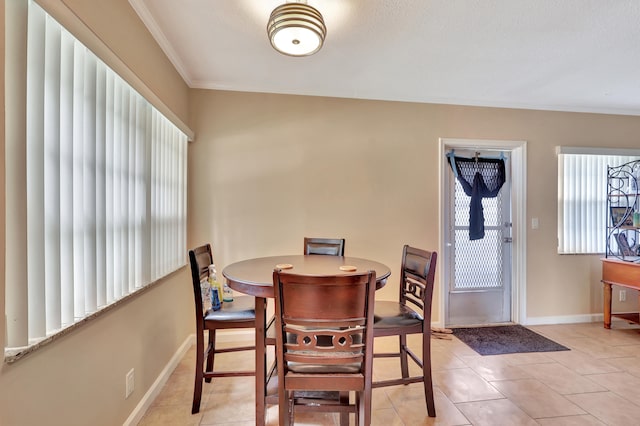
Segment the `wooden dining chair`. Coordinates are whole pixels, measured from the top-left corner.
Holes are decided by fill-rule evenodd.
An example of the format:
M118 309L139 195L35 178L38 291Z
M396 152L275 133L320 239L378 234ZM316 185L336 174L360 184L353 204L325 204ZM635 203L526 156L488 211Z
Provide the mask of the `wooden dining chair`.
M405 245L403 249L400 284L399 301L376 301L375 310L374 337L399 336L399 348L397 352L387 353L374 353L374 358L389 357L397 357L400 361L401 378L374 382L373 388L419 382L423 382L428 415L434 418L436 414L432 382L431 363L431 308L437 256L437 252L430 252ZM408 334L422 334L422 358L418 357L407 345L407 338ZM417 364L421 370L421 376L409 376L408 358Z
M308 276L276 270L273 274L276 316L276 348L279 406L279 425L287 425L293 423L295 411L354 412L358 425L369 425L371 420L371 393L373 342L372 334L374 298L376 284L375 271L335 276ZM327 400L324 395L314 398L311 391L335 393L337 399ZM354 403L343 397L346 392L355 392Z
M319 238L314 238L304 237L304 254L307 255L315 254L319 255L323 255L344 256L345 239Z
M256 346L239 346L221 349L216 347L216 331L222 329L255 328L255 298L250 296L235 296L233 302L226 302L222 303L221 309L216 311L210 309L204 313L200 284L201 280L208 278L208 266L214 263L210 243L189 251L194 295L196 326L196 358L194 391L192 409L192 414L199 412L203 384L203 380L209 382L215 377L255 376L255 371L214 371L215 355L221 353L254 350ZM206 368L204 363L206 358Z

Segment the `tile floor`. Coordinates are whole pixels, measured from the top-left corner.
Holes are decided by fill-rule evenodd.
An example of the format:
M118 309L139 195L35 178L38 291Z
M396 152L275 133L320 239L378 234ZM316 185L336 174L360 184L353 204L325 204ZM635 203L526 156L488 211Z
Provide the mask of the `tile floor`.
M567 347L572 351L484 356L480 356L456 338L450 340L432 339L432 362L437 418L427 417L421 384L373 389L373 425L488 425L492 426L537 425L622 425L640 425L640 327L615 319L611 330L604 329L601 323L535 326L529 328ZM196 416L190 413L193 388L194 351L193 347L186 355L141 421L139 426L162 425L253 425L255 420L253 378L222 378L204 386L201 410ZM337 425L337 416L304 413L296 416L296 424L311 425ZM242 355L223 355L215 361L220 365L253 366L253 351ZM375 359L374 374L377 378L389 377L397 371L395 359ZM277 425L277 407L270 407L267 413L267 425ZM377 339L375 344L383 347L396 341Z

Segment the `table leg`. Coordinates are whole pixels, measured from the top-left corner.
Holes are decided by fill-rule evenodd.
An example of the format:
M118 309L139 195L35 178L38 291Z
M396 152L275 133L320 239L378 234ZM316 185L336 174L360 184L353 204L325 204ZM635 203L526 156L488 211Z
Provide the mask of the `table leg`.
M255 391L256 413L255 424L258 426L264 426L265 422L266 410L265 400L266 394L266 354L265 335L266 313L266 307L267 299L259 297L255 297L255 310L256 320L255 343L255 367L256 371L255 378Z
M611 317L612 295L612 285L605 282L603 290L604 306L604 328L609 329L611 328Z

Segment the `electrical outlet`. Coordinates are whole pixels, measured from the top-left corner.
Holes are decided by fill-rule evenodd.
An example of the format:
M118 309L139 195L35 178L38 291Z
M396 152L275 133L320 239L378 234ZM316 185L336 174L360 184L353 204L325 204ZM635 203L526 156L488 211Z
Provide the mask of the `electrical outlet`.
M623 302L626 301L626 290L620 290L619 293L619 301Z
M135 382L134 369L132 368L126 375L125 383L126 381L125 399L129 397L133 392L135 388Z

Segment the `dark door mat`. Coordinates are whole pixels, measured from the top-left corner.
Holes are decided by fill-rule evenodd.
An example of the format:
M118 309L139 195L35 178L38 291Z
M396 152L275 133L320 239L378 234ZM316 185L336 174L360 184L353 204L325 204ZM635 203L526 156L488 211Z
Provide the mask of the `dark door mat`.
M503 326L496 326L465 328L453 328L453 334L459 339L481 355L491 355L517 353L539 352L562 351L570 349L534 332L520 325L507 325Z

